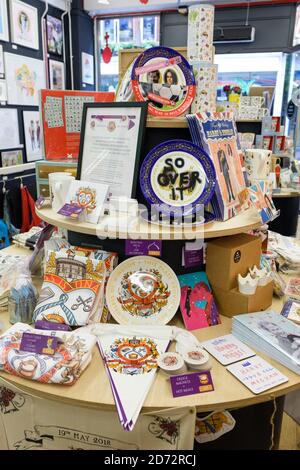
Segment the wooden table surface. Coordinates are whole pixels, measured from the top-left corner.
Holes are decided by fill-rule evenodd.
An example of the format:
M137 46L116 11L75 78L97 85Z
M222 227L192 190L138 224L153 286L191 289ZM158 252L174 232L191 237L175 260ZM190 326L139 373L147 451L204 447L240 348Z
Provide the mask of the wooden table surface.
M275 397L284 395L300 388L300 376L299 376L265 355L258 353L290 379L287 383L257 395L253 394L227 371L225 367L212 358L212 374L215 390L211 392L183 397L173 398L169 381L162 373L158 372L155 381L148 394L143 407L143 411L148 411L166 408L188 406L196 406L198 411L222 410L243 407L267 401ZM98 408L115 409L114 402L108 378L98 351L95 346L92 362L75 384L71 386L44 384L12 376L4 372L0 373L1 378L24 391L39 397L56 400L74 405ZM221 316L222 324L215 326L194 331L195 336L202 341L226 334L231 333L231 319ZM10 327L8 313L0 313L1 333ZM23 249L13 247L6 249L16 254L33 253ZM282 304L280 300L274 299L272 307L275 311L280 312ZM177 314L172 323L182 327L181 317ZM38 288L41 284L41 279L35 277L34 282Z

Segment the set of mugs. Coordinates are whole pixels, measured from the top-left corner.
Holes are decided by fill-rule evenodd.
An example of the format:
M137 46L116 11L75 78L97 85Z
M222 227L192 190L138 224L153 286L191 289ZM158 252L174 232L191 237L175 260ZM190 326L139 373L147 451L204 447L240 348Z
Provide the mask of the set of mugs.
M65 203L70 186L71 182L75 180L75 177L69 172L56 172L49 174L50 201L53 209L56 212L62 208Z

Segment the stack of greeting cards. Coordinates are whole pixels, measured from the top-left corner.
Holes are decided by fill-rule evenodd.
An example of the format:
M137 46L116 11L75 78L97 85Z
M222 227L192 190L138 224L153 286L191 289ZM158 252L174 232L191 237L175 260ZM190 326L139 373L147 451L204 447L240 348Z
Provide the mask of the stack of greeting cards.
M193 142L204 149L213 162L216 170L217 182L215 189L215 194L211 202L214 213L217 219L226 220L234 216L247 207L247 195L246 184L244 174L244 169L242 164L243 156L239 142L238 135L235 123L230 113L197 113L197 114L186 115Z
M266 311L247 314L238 315L233 317L232 332L237 338L261 352L266 354L296 373L300 375L300 326L293 323L283 316L271 311Z
M82 256L78 256L74 250L70 249L65 251L48 251L46 258L46 263L44 280L40 294L39 300L33 315L33 321L42 320L68 324L72 326L84 325L100 321L103 309L104 295L104 289L106 278L106 269L105 262L101 260L100 261Z

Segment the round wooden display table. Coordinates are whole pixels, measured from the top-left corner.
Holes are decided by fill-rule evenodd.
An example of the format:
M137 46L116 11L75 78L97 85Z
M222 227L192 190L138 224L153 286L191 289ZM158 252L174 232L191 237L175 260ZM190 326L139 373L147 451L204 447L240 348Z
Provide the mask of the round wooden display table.
M155 224L140 219L135 223L129 224L128 230L124 229L120 224L122 219L114 219L109 216L104 216L101 222L96 225L85 222L77 222L56 213L50 208L44 208L36 211L37 215L43 220L51 224L70 231L99 237L126 239L171 240L193 240L197 238L203 238L207 239L232 235L249 231L260 226L261 222L255 210L250 209L225 222L214 221L203 225L196 225L194 228L189 225L182 228L173 228L169 226Z
M170 383L162 373L158 372L155 381L148 394L143 406L143 412L168 408L188 406L195 406L198 413L220 410L234 410L243 415L241 419L252 420L254 415L258 431L253 432L254 446L258 445L262 448L268 448L270 444L270 417L273 411L273 399L276 399L278 413L275 420L276 429L275 438L275 446L279 438L283 404L283 396L290 392L300 389L300 377L288 369L263 354L258 353L288 377L288 382L258 395L254 395L232 375L216 360L212 356L212 376L215 390L211 392L176 398L172 397ZM37 397L49 399L75 406L88 408L114 410L115 406L109 381L97 348L95 347L92 362L84 372L75 385L70 386L42 384L0 372L0 377L6 381L6 386L13 385L24 391ZM231 332L231 319L221 316L222 324L212 327L193 331L194 335L201 341L227 334ZM0 313L1 333L10 327L8 313ZM16 254L29 254L28 250L12 247L6 250ZM230 441L230 446L241 448L240 435L237 429L235 442ZM282 306L282 301L274 299L272 309L280 313ZM178 313L170 323L183 328L181 318ZM39 290L42 280L37 277L33 281Z

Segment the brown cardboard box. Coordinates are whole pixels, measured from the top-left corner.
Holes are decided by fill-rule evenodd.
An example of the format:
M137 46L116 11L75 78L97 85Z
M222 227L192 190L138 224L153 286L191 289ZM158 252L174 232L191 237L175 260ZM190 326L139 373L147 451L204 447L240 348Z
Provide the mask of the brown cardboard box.
M261 238L246 234L240 234L234 236L224 237L208 242L207 247L206 271L210 284L227 291L237 287L237 278L238 274L245 276L248 272L249 268L253 268L254 265L260 266L261 244Z
M228 291L215 286L211 285L219 313L228 317L231 317L238 314L256 312L266 310L272 304L273 292L273 282L269 282L266 286L261 287L257 287L256 291L254 295L245 295L240 293L237 288Z

